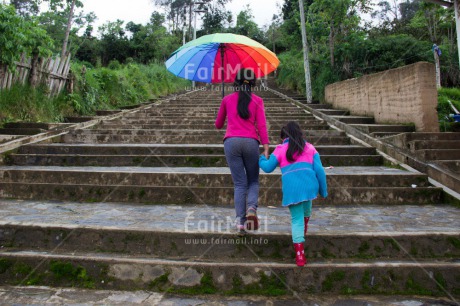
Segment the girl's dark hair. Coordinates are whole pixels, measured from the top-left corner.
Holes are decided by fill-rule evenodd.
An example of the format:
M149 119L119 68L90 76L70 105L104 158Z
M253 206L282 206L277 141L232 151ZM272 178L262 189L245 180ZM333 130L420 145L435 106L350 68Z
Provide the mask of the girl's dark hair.
M305 141L303 135L303 133L299 125L296 122L292 121L286 124L281 130L281 139L289 138L288 149L286 153L286 157L289 162L293 162L295 160L294 155L296 152L299 156L302 153L305 145Z
M251 87L255 85L255 75L253 70L244 68L239 70L236 76L234 85L239 92L238 103L237 110L240 117L244 119L249 119L249 111L248 107L251 100Z

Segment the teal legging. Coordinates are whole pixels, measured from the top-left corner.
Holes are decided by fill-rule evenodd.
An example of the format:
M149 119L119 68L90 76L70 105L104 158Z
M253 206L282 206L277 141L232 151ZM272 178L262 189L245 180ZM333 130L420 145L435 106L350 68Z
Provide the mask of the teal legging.
M302 243L305 241L304 232L304 217L311 217L312 202L311 200L288 206L291 214L291 221L292 235L293 243Z

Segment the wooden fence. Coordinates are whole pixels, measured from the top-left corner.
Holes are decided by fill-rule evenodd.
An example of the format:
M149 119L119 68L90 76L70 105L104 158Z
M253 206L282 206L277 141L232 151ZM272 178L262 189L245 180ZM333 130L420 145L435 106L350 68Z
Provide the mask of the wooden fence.
M10 88L14 84L19 83L24 84L27 82L32 83L32 86L43 83L47 85L51 96L58 94L65 86L67 81L70 68L70 53L62 60L58 57L45 59L41 58L36 58L35 71L32 66L32 59L22 56L20 61L16 62L16 66L13 72L8 71L5 67L0 66L0 89ZM31 75L33 72L34 76Z

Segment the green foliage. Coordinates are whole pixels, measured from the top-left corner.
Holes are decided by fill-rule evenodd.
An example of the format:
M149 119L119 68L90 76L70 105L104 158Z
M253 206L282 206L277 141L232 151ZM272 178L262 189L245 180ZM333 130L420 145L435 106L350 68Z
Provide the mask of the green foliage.
M278 55L281 63L278 70L278 78L277 80L278 84L285 88L295 90L305 95L306 88L305 81L305 75L303 63L303 55L302 51L291 51ZM323 58L320 56L311 56L310 61L313 100L324 101L324 89L327 84L333 83L339 80L338 74L328 65L328 60Z
M73 110L67 105L67 98L65 93L53 98L49 98L47 89L44 87L32 88L28 85L15 84L11 89L0 91L0 123L15 121L40 122L58 122L62 121L63 117L73 114Z
M9 259L4 258L0 258L0 274L2 274L6 272L12 265L13 267L13 262Z
M259 41L263 40L262 33L258 27L258 26L254 21L254 17L250 8L248 4L237 16L236 26L234 29L234 33L247 36L252 39Z
M21 52L25 51L25 47L22 43L26 38L23 32L25 27L24 20L15 14L14 7L1 4L0 5L0 64L8 65L8 66L12 65L15 61L19 59Z
M53 46L53 42L45 30L41 29L34 21L27 21L17 15L13 6L7 6L3 4L0 4L0 66L5 65L12 69L14 62L19 60L22 53L29 55L33 54L37 54L41 56L47 56L51 55L51 49Z
M103 68L83 69L83 64L72 64L72 71L75 71L76 83L76 96L72 97L74 108L77 113L81 115L88 115L93 114L98 109L117 109L118 107L136 104L155 98L161 95L166 95L184 89L190 82L176 77L169 73L164 66L156 64L144 65L137 64L119 65L114 62L110 67L114 69Z
M455 35L455 22L452 11L437 5L418 0L400 2L380 1L376 9L371 11L369 0L319 0L317 1L304 1L305 5L307 37L309 48L310 71L313 95L316 100L323 100L325 86L330 83L399 67L421 61L434 62L432 47L434 42L442 49L441 63L441 83L447 87L457 86L460 82L460 73ZM286 50L286 54L279 54L280 61L278 84L282 86L305 92L302 49L301 41L298 2L294 0L285 0L282 9L283 23L278 27L282 34L277 44L278 50ZM362 20L362 12L370 12L374 19L372 24ZM265 36L271 37L268 31Z
M437 109L438 113L438 118L440 125L440 131L452 131L453 124L453 120L450 116L451 114L455 114L454 110L450 107L449 100L459 112L460 110L460 88L440 88L438 91L438 105Z
M94 288L94 281L87 274L86 269L80 266L74 267L72 263L68 262L54 261L50 261L50 271L53 273L57 280L64 280L69 281L76 285L82 285L87 288Z
M81 63L73 63L71 69L76 80L73 94L63 92L60 96L49 98L48 91L44 86L34 89L27 85L14 85L11 89L0 91L0 123L15 121L42 122L61 122L65 116L84 115L94 115L96 110L105 109L117 109L122 106L137 104L168 94L183 90L190 82L176 77L167 71L163 65L151 64L147 66L138 64L120 65L118 69L84 67Z
M66 31L72 1L62 0L44 0L47 4L47 10L36 16L36 18L41 28L45 29L49 36L54 40L55 44L53 50L54 53L61 53L62 46ZM84 14L82 10L83 6L83 2L76 0L71 26L71 30L69 34L69 50L73 55L79 47L78 31L84 28L92 28L91 24L95 21L96 17L93 12L86 14ZM39 2L43 2L40 0L33 0ZM88 35L86 31L84 35Z
M322 284L322 290L323 292L327 292L333 290L336 283L343 281L345 278L345 272L343 271L334 271L326 276L326 277Z

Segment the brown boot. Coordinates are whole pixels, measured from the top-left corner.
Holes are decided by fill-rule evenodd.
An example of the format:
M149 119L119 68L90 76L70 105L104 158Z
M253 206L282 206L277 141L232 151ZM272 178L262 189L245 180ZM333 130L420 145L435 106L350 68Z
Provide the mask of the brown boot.
M256 210L253 208L249 208L247 211L246 216L246 220L247 218L245 225L246 225L246 229L252 231L258 230L259 226L259 219L258 219Z
M294 248L296 253L296 257L295 258L297 266L301 267L305 265L307 262L304 252L304 243L294 243Z

